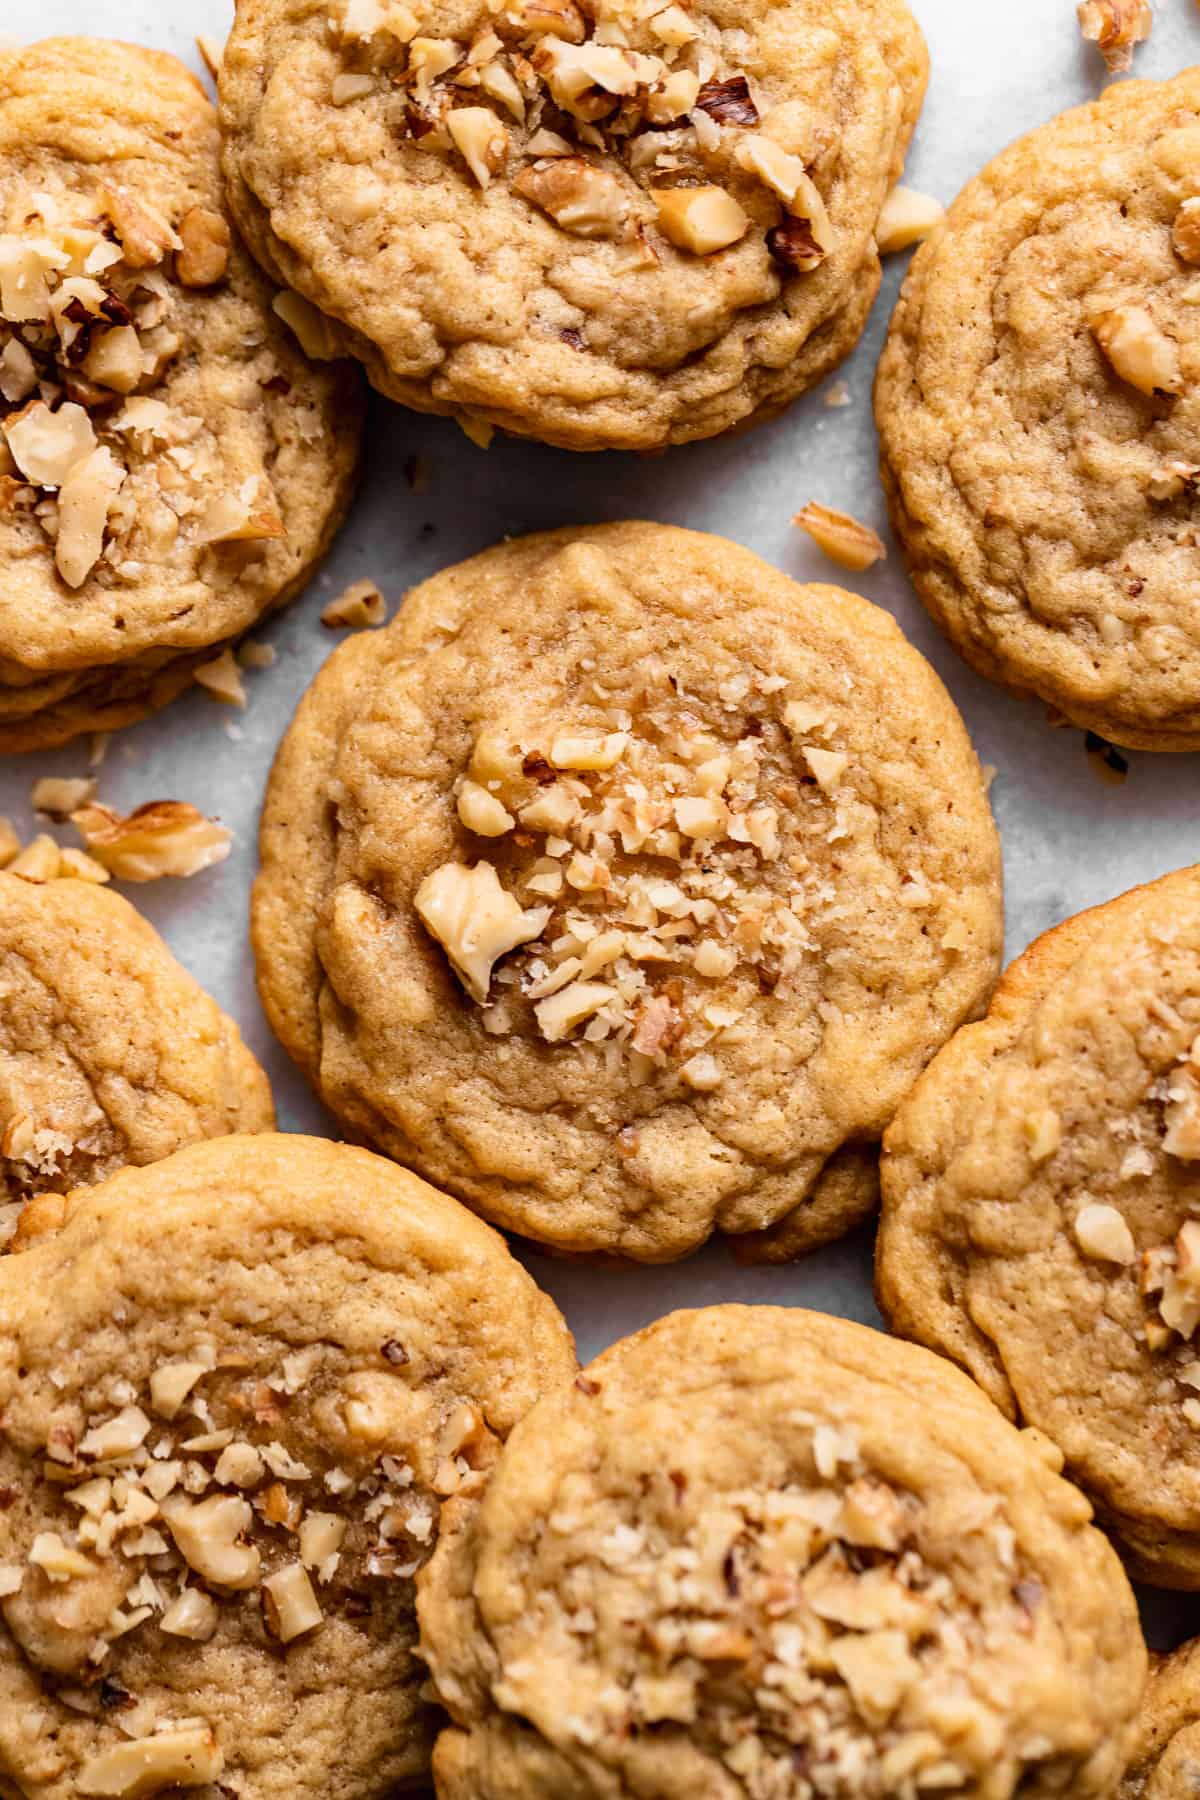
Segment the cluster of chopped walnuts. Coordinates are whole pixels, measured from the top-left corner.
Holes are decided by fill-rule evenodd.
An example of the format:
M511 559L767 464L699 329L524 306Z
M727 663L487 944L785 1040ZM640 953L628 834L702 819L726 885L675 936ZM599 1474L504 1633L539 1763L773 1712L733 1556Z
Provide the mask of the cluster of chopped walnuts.
M811 1469L777 1489L748 1488L704 1498L681 1530L668 1523L689 1498L685 1473L663 1469L629 1521L592 1521L585 1509L562 1502L546 1526L578 1546L562 1584L567 1631L586 1646L584 1657L608 1677L596 1703L565 1722L581 1743L674 1724L687 1730L735 1776L751 1800L820 1795L830 1800L903 1800L975 1789L972 1762L1003 1728L972 1678L972 1664L991 1635L1028 1634L1042 1594L1038 1582L1023 1578L1011 1531L997 1501L980 1495L963 1505L962 1539L978 1538L979 1559L1001 1570L1008 1596L981 1613L923 1553L921 1501L883 1482L864 1465L853 1431L811 1419ZM954 1745L973 1746L957 1761Z
M34 783L32 798L35 810L59 822L71 821L84 842L86 850L63 846L47 833L41 833L23 847L11 820L0 818L0 869L38 885L67 877L99 884L115 878L140 883L168 877L190 877L228 857L233 839L229 830L188 803L171 801L149 802L125 816L94 800L95 782L89 779L44 778Z
M90 201L34 191L11 203L0 243L0 512L34 520L54 547L55 566L66 585L79 589L94 571L110 580L137 580L146 554L165 558L181 538L190 546L267 540L285 533L266 473L247 476L234 493L225 490L219 449L200 418L182 413L152 393L186 346L177 300L180 289L210 289L226 276L231 234L221 214L196 205L173 223L123 185L108 180ZM133 475L150 471L153 491Z
M701 257L740 242L753 221L731 188L749 181L776 204L777 218L765 233L769 254L789 275L813 270L836 244L825 204L804 160L758 128L761 111L745 73L727 67L721 34L711 20L677 0L613 0L587 13L573 0L510 0L470 42L422 36L416 14L394 0L344 0L332 26L348 66L333 79L331 99L344 106L384 90L399 95L398 126L425 153L460 156L474 181L485 189L497 178L563 230L581 237L628 241L639 262L657 262L656 238Z
M371 1376L343 1381L322 1345L298 1349L264 1378L250 1356L201 1344L185 1356L157 1365L142 1390L122 1377L108 1381L106 1403L86 1418L78 1405L65 1405L49 1424L41 1474L61 1523L36 1534L19 1560L0 1561L0 1598L19 1637L24 1616L50 1621L70 1616L72 1642L82 1639L78 1685L57 1689L64 1704L115 1723L127 1741L102 1750L80 1773L81 1794L146 1794L146 1773L187 1786L220 1773L221 1755L205 1722L165 1720L121 1680L121 1646L144 1626L177 1641L208 1642L220 1633L226 1612L252 1606L270 1638L283 1645L318 1631L329 1614L366 1619L384 1592L411 1579L434 1551L442 1498L476 1490L493 1444L476 1408L456 1402L437 1420L435 1474L425 1483L401 1455L376 1453L380 1437ZM339 1410L354 1462L317 1467L311 1450L286 1447L291 1401L298 1394ZM402 1345L391 1339L379 1347L390 1381L408 1359ZM206 1774L185 1776L184 1750L202 1752Z

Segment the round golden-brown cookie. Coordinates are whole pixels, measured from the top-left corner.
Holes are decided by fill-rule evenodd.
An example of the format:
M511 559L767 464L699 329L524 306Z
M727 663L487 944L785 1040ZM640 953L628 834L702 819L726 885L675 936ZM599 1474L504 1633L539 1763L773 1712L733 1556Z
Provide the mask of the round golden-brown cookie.
M65 1225L0 1265L0 1615L0 1785L28 1800L151 1795L180 1788L246 1800L379 1800L424 1786L436 1718L415 1646L414 1575L433 1550L448 1497L468 1517L500 1441L540 1394L569 1379L576 1363L560 1316L487 1226L407 1173L365 1152L298 1136L217 1139L70 1197Z
M729 1306L669 1316L603 1354L572 1387L539 1403L507 1443L481 1507L447 1521L437 1553L418 1580L422 1638L439 1693L454 1719L434 1753L440 1800L686 1800L894 1800L933 1792L975 1798L1113 1796L1131 1748L1146 1665L1132 1594L1118 1562L1045 1439L1013 1429L970 1382L939 1359L845 1321L799 1311Z
M883 198L899 174L924 93L928 65L922 38L903 0L704 0L696 6L616 0L514 0L502 6L447 0L241 0L220 76L226 171L234 214L260 262L327 315L307 321L316 349L353 351L378 389L407 405L576 449L648 449L712 435L777 411L846 356L859 337L880 279L874 232Z
M350 364L313 367L272 307L273 293L231 232L220 178L216 116L195 78L171 56L114 42L64 37L0 52L0 561L0 750L27 750L128 722L164 703L190 682L195 666L301 589L344 515L352 489L360 428L361 386Z
M1040 939L1005 973L987 1019L956 1034L899 1110L885 1141L878 1283L880 1303L894 1328L960 1362L1008 1414L1038 1427L1054 1440L1141 1578L1169 1586L1200 1588L1200 1371L1195 1340L1200 1304L1200 868L1179 872L1068 921Z
M198 1139L274 1128L270 1084L233 1023L180 965L150 924L117 894L84 881L66 879L40 885L0 872L0 1240L16 1225L20 1203L31 1194L57 1196L104 1179L127 1164L149 1164Z
M1114 85L1094 104L1066 113L1012 146L969 184L912 265L877 375L876 408L893 519L920 594L955 646L984 676L1048 702L1073 722L1125 745L1160 750L1200 749L1200 627L1192 597L1200 577L1200 176L1200 69L1167 81Z
M1200 1790L1200 1640L1194 1640L1167 1657L1154 1660L1142 1713L1136 1751L1120 1790L1120 1800L1192 1800Z
M713 1232L755 1233L794 1213L793 1233L810 1248L845 1231L870 1203L870 1182L822 1183L845 1146L871 1147L933 1051L986 1001L997 967L1001 921L998 846L976 759L950 698L886 613L834 587L800 587L749 553L719 538L643 523L551 532L498 546L417 588L390 627L344 645L318 675L283 742L268 789L252 923L261 994L277 1033L345 1125L504 1225L567 1251L609 1251L655 1262L687 1254Z

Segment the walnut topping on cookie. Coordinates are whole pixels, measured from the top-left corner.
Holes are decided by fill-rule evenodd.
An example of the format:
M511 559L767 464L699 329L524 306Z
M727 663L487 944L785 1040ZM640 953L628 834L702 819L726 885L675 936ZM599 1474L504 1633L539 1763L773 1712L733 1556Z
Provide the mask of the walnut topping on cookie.
M0 1475L17 1500L0 1517L0 1749L23 1787L41 1779L44 1738L4 1735L17 1707L39 1707L57 1746L59 1794L141 1795L220 1779L245 1800L267 1800L272 1791L253 1724L267 1707L297 1795L402 1788L425 1774L431 1719L414 1650L413 1580L435 1550L448 1501L460 1519L473 1508L501 1440L542 1388L571 1380L575 1365L562 1322L491 1233L432 1190L371 1157L308 1139L230 1138L90 1190L27 1231L22 1254L0 1264L0 1317L23 1362L20 1384L0 1371ZM295 1686L313 1684L336 1703L320 1733L295 1703ZM381 1356L378 1332L386 1322L402 1328L409 1356L399 1365ZM369 1202L362 1227L346 1224L347 1183ZM66 1266L88 1284L75 1301L61 1304ZM99 1271L120 1266L116 1297Z

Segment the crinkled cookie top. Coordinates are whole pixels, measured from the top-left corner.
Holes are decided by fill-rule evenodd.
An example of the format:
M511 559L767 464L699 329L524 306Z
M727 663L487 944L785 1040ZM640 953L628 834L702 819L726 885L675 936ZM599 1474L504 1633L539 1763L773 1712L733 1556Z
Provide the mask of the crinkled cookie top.
M568 1389L538 1405L508 1443L479 1511L452 1522L419 1582L419 1612L430 1668L453 1721L434 1754L442 1800L501 1800L534 1792L548 1800L685 1800L918 1800L918 1796L1113 1796L1131 1744L1146 1665L1132 1596L1118 1562L1045 1440L1014 1431L970 1382L940 1360L846 1322L799 1311L727 1307L671 1316L607 1352Z
M902 0L706 0L693 7L662 0L517 0L495 7L473 0L242 0L220 78L231 203L260 260L336 321L331 338L361 355L375 384L402 402L577 448L656 446L706 436L784 403L844 355L856 340L879 281L873 234L882 200L898 174L923 95L927 60L919 32Z
M435 1717L416 1650L413 1579L436 1545L442 1508L452 1494L468 1515L501 1440L542 1391L568 1379L575 1365L566 1327L492 1231L410 1175L364 1152L303 1137L264 1135L207 1142L72 1197L63 1227L0 1266L0 1778L28 1800L75 1800L199 1789L198 1800L382 1800L426 1776Z
M1057 118L1007 150L966 188L912 267L879 370L877 412L895 520L922 596L960 651L986 676L1050 702L1073 721L1125 744L1170 750L1200 748L1200 617L1193 599L1200 576L1200 69L1168 82L1115 85L1097 102Z
M1200 1586L1200 884L1200 870L1171 875L1065 924L1036 942L1003 979L987 1021L962 1030L935 1061L900 1111L885 1141L879 1269L880 1300L896 1328L960 1362L1009 1413L1037 1426L1059 1445L1073 1474L1123 1539L1136 1569L1149 1579L1188 1588Z
M647 524L555 532L498 547L423 584L389 629L344 647L317 678L285 739L268 792L253 924L262 993L276 1029L342 1119L504 1225L569 1249L611 1250L655 1261L685 1254L714 1231L751 1232L800 1207L842 1145L875 1143L903 1093L945 1037L983 1002L995 973L1000 929L998 849L977 763L950 699L886 614L836 588L802 588L727 541Z

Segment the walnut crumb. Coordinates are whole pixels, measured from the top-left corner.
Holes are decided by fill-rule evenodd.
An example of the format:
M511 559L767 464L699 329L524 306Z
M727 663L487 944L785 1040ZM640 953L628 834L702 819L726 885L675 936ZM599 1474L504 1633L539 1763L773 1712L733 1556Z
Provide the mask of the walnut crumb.
M810 536L827 557L843 568L856 572L863 572L887 557L886 545L875 531L849 515L811 501L792 520Z
M95 779L42 777L34 782L31 795L32 805L35 811L60 823L66 820L72 813L88 803L94 798L97 786Z
M247 697L239 666L232 650L226 647L216 658L197 666L194 672L194 681L204 688L215 701L245 709L247 702Z
M1112 1205L1088 1204L1081 1209L1074 1221L1074 1233L1080 1249L1090 1258L1125 1265L1131 1264L1137 1260L1136 1246L1128 1224L1121 1213Z
M1098 313L1090 320L1092 332L1100 348L1118 377L1145 395L1177 394L1183 389L1178 344L1159 327L1148 308L1130 302Z
M232 839L230 831L185 802L161 801L145 804L126 817L96 802L73 813L70 818L93 858L118 879L141 883L166 877L188 877L222 861L229 855Z
M387 611L384 599L377 585L368 579L360 579L347 587L338 597L327 604L320 615L322 624L331 629L358 629L375 627L383 623Z
M1084 39L1097 45L1111 73L1125 73L1131 68L1135 47L1149 38L1153 23L1153 17L1148 0L1081 0L1076 12Z
M876 225L876 242L880 253L886 255L902 251L926 239L945 218L945 210L935 198L898 184L887 194Z

